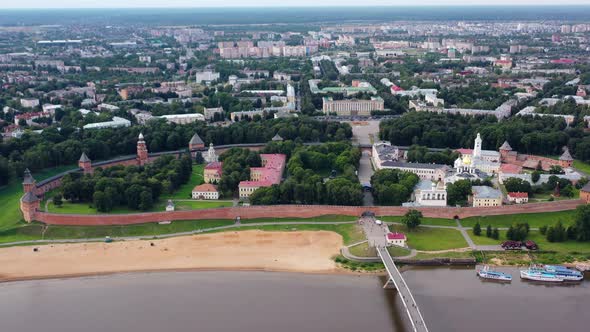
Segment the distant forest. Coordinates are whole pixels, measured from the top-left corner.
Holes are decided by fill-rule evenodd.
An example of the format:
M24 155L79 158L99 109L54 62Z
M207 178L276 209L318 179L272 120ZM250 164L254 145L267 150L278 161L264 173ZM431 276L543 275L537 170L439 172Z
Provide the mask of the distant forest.
M0 26L58 24L63 25L80 23L89 24L145 24L168 25L250 24L259 23L263 24L276 23L310 23L319 22L323 23L353 21L431 20L436 21L453 20L472 21L551 20L559 20L578 21L587 20L588 6L484 6L466 7L458 6L446 7L442 6L420 7L397 7L372 6L368 7L311 7L291 8L287 7L277 8L206 8L100 9L76 9L0 10Z

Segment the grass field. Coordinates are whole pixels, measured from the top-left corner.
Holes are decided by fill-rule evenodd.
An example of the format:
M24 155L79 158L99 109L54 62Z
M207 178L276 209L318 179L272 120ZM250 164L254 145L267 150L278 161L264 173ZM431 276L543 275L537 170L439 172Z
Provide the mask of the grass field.
M198 165L193 165L192 175L187 183L183 185L174 193L172 195L164 196L164 200L171 199L192 199L192 191L194 187L203 183L204 182L203 175L204 164L200 164Z
M399 257L409 255L411 252L412 251L401 247L395 246L390 246L387 248L391 256L394 257Z
M467 230L467 232L473 241L476 245L498 245L502 243L502 242L506 240L506 231L502 230L499 231L500 235L499 239L495 240L496 239L486 237L485 232L486 232L485 228L482 229L482 233L479 237L474 235L472 230Z
M8 185L0 188L0 231L9 229L15 227L21 222L22 218L19 207L19 201L23 194L21 180L15 181ZM33 177L38 181L43 180L50 177L65 171L75 168L75 165L71 165L67 166L63 166L44 170L44 171L33 173Z
M590 174L590 164L583 162L579 160L574 160L573 165L573 167L587 174Z
M541 234L537 231L530 231L527 237L527 239L531 240L536 242L540 250L547 251L554 251L560 253L579 253L590 254L590 242L567 241L563 242L551 242L547 241L545 236Z
M426 225L452 226L457 226L456 222L452 219L436 218L429 218L425 217L421 219L421 224ZM385 222L394 222L401 223L402 221L403 216L381 216L377 218Z
M434 228L419 227L415 230L409 231L405 226L395 225L393 228L397 231L406 234L407 238L408 238L407 245L411 248L424 251L432 251L462 248L469 246L459 231L454 229Z
M461 224L466 227L473 227L478 220L483 230L488 224L494 227L508 227L515 223L522 223L527 222L531 228L536 228L547 225L548 226L554 225L560 219L565 226L573 224L574 220L573 220L575 212L573 209L569 211L538 213L505 215L492 216L474 217L465 218L461 220Z
M350 253L353 255L360 257L376 257L377 253L374 247L370 247L367 242L365 242L349 248Z
M352 216L334 215L325 215L321 216L308 218L264 218L246 219L242 219L241 222L243 224L257 223L274 222L274 223L279 222L299 222L297 221L306 222L349 222L356 221L357 217Z
M412 258L414 259L423 259L444 258L473 258L474 256L473 251L461 251L457 252L453 252L435 253L416 253L418 254Z

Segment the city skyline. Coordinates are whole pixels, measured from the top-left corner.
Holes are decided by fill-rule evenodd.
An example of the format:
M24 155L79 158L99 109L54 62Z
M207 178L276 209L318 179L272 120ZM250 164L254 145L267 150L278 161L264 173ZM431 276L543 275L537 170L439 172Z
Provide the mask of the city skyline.
M102 9L109 8L207 8L250 7L254 8L263 7L272 7L276 8L287 7L330 7L334 6L345 7L360 7L358 2L350 0L330 0L319 3L305 0L301 1L287 0L278 4L274 1L268 0L260 0L247 2L230 0L222 2L179 0L171 0L167 1L161 0L128 0L123 3L116 0L104 0L99 3L88 0L57 0L50 3L38 0L26 0L20 2L1 5L0 9L52 9L77 8L89 9L98 8ZM371 0L363 3L362 7L371 6L398 7L418 7L439 6L444 7L463 6L467 7L474 6L482 7L517 6L539 6L590 5L586 0L570 0L564 1L557 5L551 0L499 0L492 2L488 0L450 0L446 1L438 0L429 0L416 4L408 5L402 1Z

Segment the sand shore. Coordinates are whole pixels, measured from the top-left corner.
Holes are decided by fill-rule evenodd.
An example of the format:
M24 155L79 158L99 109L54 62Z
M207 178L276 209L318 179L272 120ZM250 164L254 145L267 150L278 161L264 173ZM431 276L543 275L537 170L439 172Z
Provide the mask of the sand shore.
M103 274L123 272L173 270L250 270L283 271L313 273L335 273L340 272L332 257L338 254L343 243L340 235L325 231L279 232L246 231L206 234L157 240L143 240L106 243L57 244L39 246L36 253L31 246L0 249L0 281L6 281Z

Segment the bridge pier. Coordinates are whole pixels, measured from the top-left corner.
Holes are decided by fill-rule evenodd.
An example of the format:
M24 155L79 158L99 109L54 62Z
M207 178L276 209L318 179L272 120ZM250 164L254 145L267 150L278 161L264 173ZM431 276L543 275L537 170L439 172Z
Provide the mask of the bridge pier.
M383 288L386 289L397 289L397 288L394 282L390 277L384 285Z

